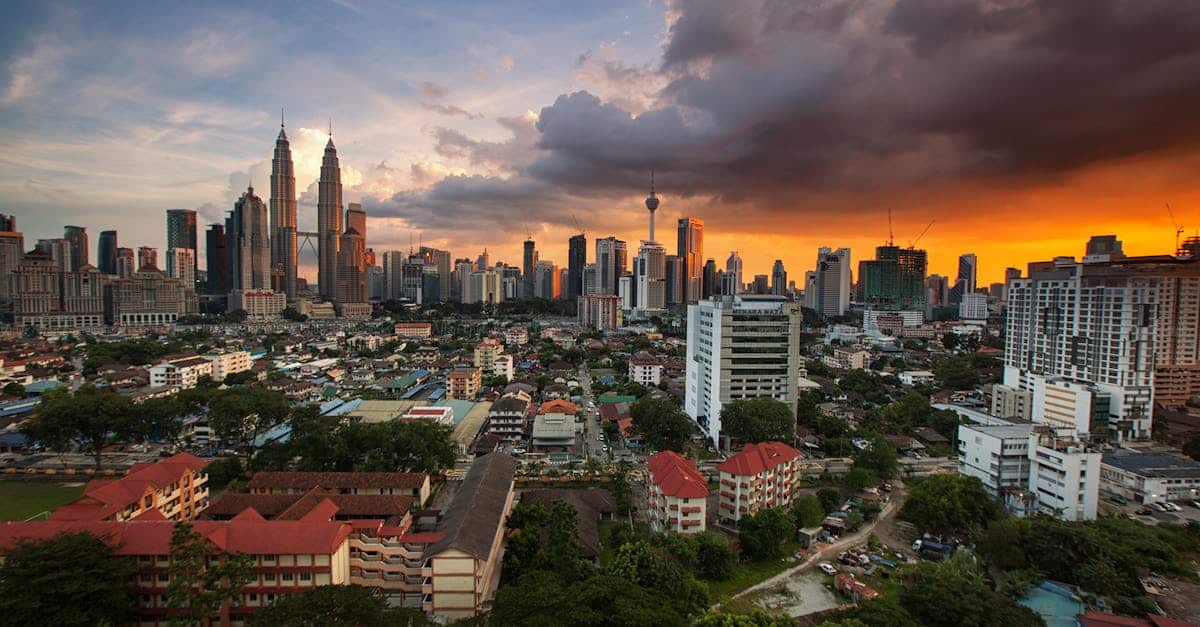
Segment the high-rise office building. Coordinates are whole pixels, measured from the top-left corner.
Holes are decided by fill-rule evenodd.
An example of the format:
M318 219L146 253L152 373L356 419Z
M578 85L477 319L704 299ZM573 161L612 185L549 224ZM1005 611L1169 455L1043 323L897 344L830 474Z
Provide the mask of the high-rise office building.
M35 248L47 254L51 261L60 272L70 271L72 264L72 248L70 242L64 238L54 238L50 239L40 239L35 243Z
M320 296L328 300L333 300L335 296L337 269L337 255L343 228L342 223L343 211L340 169L337 153L331 134L325 148L318 183L318 201L317 205L318 231L318 281Z
M426 246L421 246L419 252L427 261L435 267L438 276L439 286L439 302L450 302L453 286L452 275L451 256L450 252Z
M950 289L948 304L957 305L961 303L965 294L975 292L977 285L977 256L973 253L966 253L959 256L957 274L954 285Z
M844 315L849 308L851 285L851 252L849 248L840 248L835 251L827 247L821 247L818 251L816 271L816 299L814 308L821 316L832 317Z
M116 250L116 265L114 274L121 278L127 278L132 277L137 270L136 259L133 248L121 247Z
M820 292L818 274L817 270L805 271L803 293L803 306L817 312L820 302Z
M774 262L771 275L770 292L773 295L777 295L782 296L787 294L787 287L788 283L786 270L782 260L777 259Z
M105 230L100 233L98 241L98 267L100 271L105 274L116 274L116 265L118 242L118 233L114 230Z
M90 258L88 237L86 227L69 225L64 228L64 239L68 242L71 252L70 266L69 271L77 271L82 267L90 263Z
M167 255L168 266L173 269L167 276L180 279L183 285L188 286L195 286L194 263L195 250L188 248L175 247L168 250Z
M627 272L627 251L625 242L612 236L597 239L595 243L595 262L597 266L597 293L604 294L616 294L618 290L618 279Z
M176 248L184 248L192 251L192 262L196 264L196 251L198 247L197 226L197 215L195 211L184 209L168 209L166 226L167 230L167 244L166 248L167 258L167 275L178 278L188 274L194 278L196 274L196 265L191 268L190 273L181 269L177 269L172 265L174 257L171 251Z
M764 274L755 274L750 285L750 290L752 294L759 295L766 295L770 294L770 279L768 275Z
M891 244L876 247L876 259L863 261L859 265L859 281L862 287L863 301L868 309L876 311L918 311L924 313L926 306L926 292L925 283L927 264L927 255L924 249L902 248Z
M220 224L211 224L206 232L206 293L213 295L221 295L226 294L230 291L229 282L226 236L224 226Z
M676 255L667 255L665 259L664 270L665 305L669 308L674 309L686 304L684 297L685 292L684 285L685 280L683 259Z
M475 268L477 270L485 270L491 267L491 263L490 256L486 248L476 257Z
M552 261L540 260L535 263L533 271L534 282L533 297L550 300L559 298L561 294L560 272L558 268Z
M346 213L346 228L341 237L338 255L338 272L335 290L335 302L342 315L355 315L370 314L369 306L363 307L368 301L365 253L365 213L357 203L352 203Z
M157 249L153 247L142 246L138 248L138 264L137 271L141 271L145 269L152 269L156 270L160 269L158 264Z
M702 298L708 298L719 294L720 288L720 284L718 278L718 270L716 264L715 259L710 258L705 261L703 268L702 289Z
M0 300L7 301L11 299L13 295L12 281L9 280L17 270L25 254L23 234L17 230L16 217L0 213Z
M270 264L273 271L282 273L282 290L288 299L296 299L298 255L297 234L297 197L290 143L285 132L283 120L281 114L281 124L274 150L270 183L269 209L271 230L271 249Z
M523 255L522 276L524 284L523 294L524 298L532 298L536 296L535 283L536 285L535 267L538 262L538 256L535 241L531 238L524 241L523 246Z
M703 248L704 224L701 219L690 217L684 217L679 219L677 227L677 255L681 260L683 266L682 279L683 298L685 303L692 304L704 297L703 284L703 269L704 265Z
M928 307L942 307L947 305L949 301L949 286L947 277L937 274L931 274L926 279L926 285L927 303Z
M743 264L742 260L736 251L732 251L726 261L721 290L721 295L735 295L742 292L743 288Z
M733 400L767 397L786 403L795 410L800 361L799 341L801 326L800 305L779 296L756 296L745 295L715 297L688 307L685 401L685 411L701 428L715 445L720 445L721 425L720 417L723 404ZM753 341L742 342L742 337Z
M226 220L226 247L231 291L270 290L270 259L268 210L261 198L254 194L254 189L250 186L236 203Z
M596 263L589 263L584 265L583 275L581 295L589 295L599 293L598 288L598 267Z
M583 291L583 273L587 260L587 243L585 234L579 233L569 238L568 247L568 255L567 282L564 288L564 298L568 300L575 300Z
M1086 244L1084 262L1089 263L1107 261L1116 261L1124 258L1123 247L1123 243L1117 239L1117 235L1099 235L1092 236Z

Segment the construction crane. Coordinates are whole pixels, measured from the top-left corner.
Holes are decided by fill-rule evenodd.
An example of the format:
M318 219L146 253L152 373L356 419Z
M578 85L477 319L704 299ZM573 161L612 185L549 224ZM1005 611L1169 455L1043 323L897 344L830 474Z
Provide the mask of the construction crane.
M914 249L916 245L919 241L927 232L929 230L936 220L931 220L915 239L911 241L908 247L910 249Z
M892 217L892 210L889 206L888 211L888 219L889 233L888 246L892 246L894 243L894 239Z
M575 213L572 213L571 216L572 219L576 228L581 235L586 235L585 230L578 219Z
M1184 230L1181 224L1180 225L1173 214L1173 211L1169 203L1166 203L1166 207L1168 211L1172 224L1175 228L1175 251L1179 250L1180 237Z

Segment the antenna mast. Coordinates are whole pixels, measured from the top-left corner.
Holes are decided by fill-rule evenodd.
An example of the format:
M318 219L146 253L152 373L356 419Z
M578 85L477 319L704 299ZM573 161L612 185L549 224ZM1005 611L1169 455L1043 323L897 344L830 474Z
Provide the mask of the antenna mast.
M892 217L892 210L889 206L888 211L888 217L889 237L887 242L888 246L894 246L894 239Z

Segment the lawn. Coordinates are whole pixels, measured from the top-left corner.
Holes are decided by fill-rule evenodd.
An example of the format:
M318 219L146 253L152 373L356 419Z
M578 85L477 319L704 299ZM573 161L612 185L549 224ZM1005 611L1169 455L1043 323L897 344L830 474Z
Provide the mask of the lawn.
M710 600L715 603L719 603L725 598L737 593L784 571L799 565L801 560L789 560L784 558L738 564L729 578L721 581L708 582ZM785 545L783 555L790 556L800 547L796 542L790 542Z
M0 480L0 520L25 520L42 512L51 510L75 499L84 491L83 482L71 482L70 487L62 482L34 480Z

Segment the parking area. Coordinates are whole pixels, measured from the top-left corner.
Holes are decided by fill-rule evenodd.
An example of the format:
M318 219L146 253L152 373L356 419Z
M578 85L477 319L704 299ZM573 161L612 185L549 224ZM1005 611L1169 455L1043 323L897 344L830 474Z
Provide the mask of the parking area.
M1186 524L1190 522L1200 522L1200 508L1188 502L1181 502L1175 503L1179 511L1162 512L1151 506L1131 502L1123 505L1116 503L1102 496L1099 509L1101 513L1112 514L1122 513L1148 524Z

